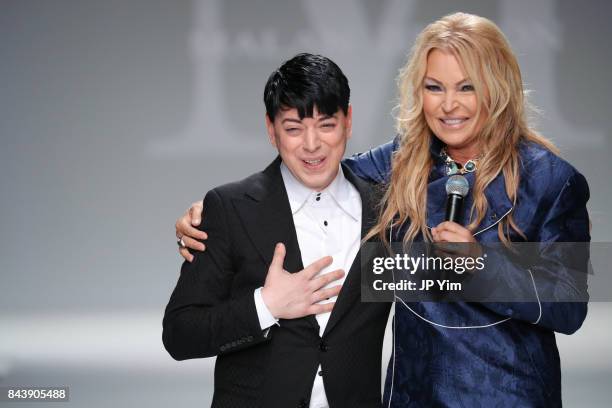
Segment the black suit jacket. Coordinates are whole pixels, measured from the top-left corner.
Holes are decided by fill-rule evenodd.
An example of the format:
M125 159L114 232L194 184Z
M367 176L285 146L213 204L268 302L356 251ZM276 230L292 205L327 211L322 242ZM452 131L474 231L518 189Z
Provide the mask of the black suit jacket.
M179 280L167 306L163 323L163 342L170 355L177 360L216 356L213 407L283 407L307 407L317 367L321 364L324 384L330 407L380 407L381 363L382 342L390 304L360 302L360 250L346 278L322 338L314 315L298 319L282 320L265 336L260 327L253 296L254 289L263 286L276 243L283 242L287 250L284 268L291 272L303 270L302 262L289 202L280 171L280 159L278 158L263 171L238 182L225 185L209 191L204 199L204 216L201 228L208 233L205 252L196 254L193 263L183 263ZM356 177L347 167L343 167L344 175L360 192L362 203L362 235L375 221L373 191L367 183Z

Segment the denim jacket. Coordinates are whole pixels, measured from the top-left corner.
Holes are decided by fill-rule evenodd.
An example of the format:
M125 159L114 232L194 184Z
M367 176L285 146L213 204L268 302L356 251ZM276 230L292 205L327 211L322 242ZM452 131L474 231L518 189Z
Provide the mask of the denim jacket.
M394 349L388 369L384 398L384 407L561 407L561 380L559 356L554 331L570 335L580 327L586 316L586 277L577 280L563 268L564 252L548 254L559 261L558 266L541 272L553 276L570 299L575 292L577 301L557 302L539 302L535 280L534 300L529 302L483 303L395 302ZM589 223L586 204L590 195L586 179L568 163L540 145L525 142L520 145L520 181L516 202L507 197L503 175L498 175L485 190L489 209L474 234L477 241L484 243L499 242L497 224L510 214L529 242L590 242ZM400 147L397 139L344 161L355 174L371 182L385 184L390 178L392 153ZM446 196L445 185L447 178L444 161L440 156L441 143L435 137L431 149L434 165L429 178L427 210L427 226L433 227L444 221ZM492 277L500 287L532 283L533 276L520 266L508 262ZM468 219L472 198L468 194L464 208L464 219ZM526 241L523 237L511 230L510 241ZM467 173L466 177L472 186L475 174Z

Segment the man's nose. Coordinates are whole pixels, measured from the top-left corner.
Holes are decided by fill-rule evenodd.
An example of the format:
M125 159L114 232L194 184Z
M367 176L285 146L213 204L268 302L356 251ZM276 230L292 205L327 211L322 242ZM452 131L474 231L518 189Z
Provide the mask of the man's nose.
M321 145L319 135L315 129L308 129L305 134L305 137L303 145L304 150L308 152L314 152L319 149Z

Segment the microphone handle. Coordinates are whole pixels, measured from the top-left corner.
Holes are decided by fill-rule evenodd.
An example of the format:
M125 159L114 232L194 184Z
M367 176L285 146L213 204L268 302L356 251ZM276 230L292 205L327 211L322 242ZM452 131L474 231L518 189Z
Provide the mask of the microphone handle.
M462 225L462 211L463 197L459 195L455 194L451 194L447 196L447 201L445 219L447 221L451 221Z

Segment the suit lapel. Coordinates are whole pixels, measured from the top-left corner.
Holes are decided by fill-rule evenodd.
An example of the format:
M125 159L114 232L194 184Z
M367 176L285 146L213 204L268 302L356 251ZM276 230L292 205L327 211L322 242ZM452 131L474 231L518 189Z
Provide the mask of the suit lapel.
M280 167L281 160L278 156L264 171L256 176L242 199L233 199L233 205L251 241L266 265L270 264L274 253L275 245L280 242L284 243L286 247L286 254L284 264L284 269L292 273L297 272L304 269L292 214L286 190L282 178ZM318 332L319 327L314 315L305 318ZM265 279L266 270L263 277Z
M324 336L333 328L350 309L355 301L359 299L360 295L361 269L361 261L362 249L360 249L355 258L339 295L324 332ZM362 219L361 238L373 227L377 219L377 215L375 211L376 204L375 200L373 187L364 181L355 176L347 167L343 165L344 174L348 181L354 185L360 194L362 205Z

